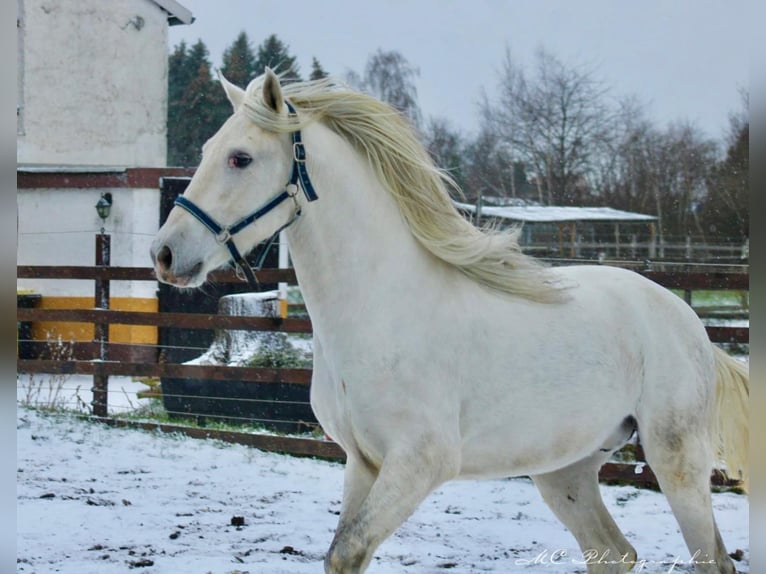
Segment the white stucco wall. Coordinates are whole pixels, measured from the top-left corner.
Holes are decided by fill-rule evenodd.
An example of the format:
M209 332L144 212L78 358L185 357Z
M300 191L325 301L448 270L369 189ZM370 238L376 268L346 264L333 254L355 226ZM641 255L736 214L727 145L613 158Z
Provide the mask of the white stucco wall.
M112 192L113 202L111 213L105 224L105 232L111 235L111 265L123 267L150 267L149 248L158 227L159 193L157 189L128 188L82 189L47 189L20 189L17 196L18 212L18 262L25 265L88 266L95 265L95 235L101 230L102 222L94 208L102 192ZM18 287L55 297L88 296L94 293L94 281L18 279ZM157 286L154 281L113 281L110 285L111 296L155 298Z
M167 14L150 0L19 0L19 83L18 96L20 107L17 143L17 161L22 164L53 164L161 167L166 165L167 51Z

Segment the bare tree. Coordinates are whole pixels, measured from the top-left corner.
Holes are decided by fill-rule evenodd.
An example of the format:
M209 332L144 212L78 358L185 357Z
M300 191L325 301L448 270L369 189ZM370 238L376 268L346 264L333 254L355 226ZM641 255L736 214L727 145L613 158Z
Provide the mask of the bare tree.
M714 234L721 238L742 242L746 241L749 236L749 120L749 93L741 89L742 103L741 111L729 115L729 130L726 137L726 157L712 169L707 183L708 193L702 210L703 228L708 235Z
M671 123L665 130L658 129L647 117L644 107L634 96L619 101L612 125L612 135L605 140L604 154L597 155L595 187L601 201L615 208L657 215L659 221L657 229L661 246L666 240L683 241L687 235L703 235L700 214L709 192L708 178L716 162L717 146L693 124L686 122Z
M744 87L740 87L738 90L740 97L740 109L729 114L729 130L726 137L726 148L735 147L739 142L741 134L745 131L749 131L750 118L749 115L750 104L749 91Z
M661 191L665 209L665 227L680 235L704 234L698 218L698 213L707 192L706 181L717 159L717 145L711 140L707 139L696 125L686 122L678 122L670 125L664 135L663 157L658 160L665 169L664 187Z
M430 117L422 135L424 144L429 151L436 165L448 173L461 189L465 191L464 172L464 144L462 135L444 118Z
M520 195L522 186L526 186L526 176L523 166L513 160L511 149L488 122L483 122L479 132L476 137L465 146L464 156L465 168L465 180L469 199L481 204L490 198L503 202L509 198L514 198Z
M363 89L383 101L391 105L406 116L415 127L420 127L421 118L415 81L419 74L419 70L411 65L402 54L397 51L385 51L379 48L368 60L363 77L359 78L358 74L350 72L346 75L349 83Z
M646 115L645 108L636 97L626 97L619 102L615 113L611 136L605 139L602 151L595 159L594 184L600 200L607 205L628 211L651 213L655 211L656 205L654 191L654 175L659 134Z
M530 75L522 68L516 65L507 51L500 77L500 96L496 105L483 105L483 112L486 118L496 124L499 134L512 145L514 154L532 170L546 202L550 204L574 204L583 202L591 186L589 180L595 167L595 159L610 134L613 115L606 102L607 89L595 76L593 71L585 67L569 67L543 48L537 51L534 73Z

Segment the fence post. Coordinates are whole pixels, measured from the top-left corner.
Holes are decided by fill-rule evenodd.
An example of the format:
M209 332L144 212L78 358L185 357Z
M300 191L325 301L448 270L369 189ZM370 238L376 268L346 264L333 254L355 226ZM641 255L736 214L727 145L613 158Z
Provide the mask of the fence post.
M94 416L106 417L108 413L108 375L98 372L93 374L93 388L92 411ZM95 262L97 267L110 267L110 235L104 233L102 228L101 233L96 235L96 245ZM103 362L108 359L109 324L105 322L97 322L94 326L94 342L99 345L98 359ZM110 283L108 279L97 279L95 281L95 307L99 309L109 309L110 301Z

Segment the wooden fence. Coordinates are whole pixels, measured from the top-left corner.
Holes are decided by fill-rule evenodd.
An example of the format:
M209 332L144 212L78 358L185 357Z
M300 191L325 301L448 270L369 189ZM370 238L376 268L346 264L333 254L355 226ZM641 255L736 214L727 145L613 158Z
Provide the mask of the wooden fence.
M97 289L94 309L50 309L17 307L18 323L66 321L94 324L96 336L92 342L74 343L66 358L17 359L18 373L62 375L89 375L93 377L91 412L95 419L114 426L132 426L168 432L180 432L196 437L205 437L240 443L266 450L338 460L344 460L344 454L338 445L326 439L216 430L185 425L144 422L109 416L108 410L109 376L166 377L310 386L311 369L284 369L162 363L160 349L156 349L156 361L133 361L130 345L109 343L108 325L148 325L157 327L170 326L177 328L273 331L287 333L311 333L310 319L294 318L260 318L200 313L162 313L109 310L109 281L157 281L151 268L110 267L101 265L91 267L69 266L18 266L17 278L93 280ZM719 271L689 272L639 271L661 285L689 294L697 290L748 290L749 276L747 272L727 272ZM656 480L648 467L644 465L639 443L637 450L639 464L608 463L601 471L601 479L606 481L619 480L642 486L656 487ZM748 327L706 327L711 340L720 343L747 343L749 339ZM294 270L265 269L259 272L259 280L265 283L285 282L296 284ZM221 271L209 277L213 282L240 282L233 272ZM44 347L44 341L23 341L28 345ZM724 484L717 474L713 476L713 483Z

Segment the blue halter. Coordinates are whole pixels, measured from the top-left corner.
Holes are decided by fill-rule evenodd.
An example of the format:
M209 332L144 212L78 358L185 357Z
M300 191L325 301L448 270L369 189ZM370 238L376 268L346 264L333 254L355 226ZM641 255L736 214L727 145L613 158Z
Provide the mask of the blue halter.
M217 242L226 246L230 253L238 276L246 280L253 290L257 290L259 285L252 268L236 247L233 236L266 215L288 199L292 199L296 208L292 218L275 232L265 245L256 265L256 270L259 270L271 245L280 232L294 223L301 214L301 209L295 197L297 193L299 184L309 202L315 201L318 197L309 177L306 165L306 152L300 129L292 132L293 163L291 176L284 190L256 210L228 226L222 226L195 204L183 196L177 197L174 204L184 209L196 218L214 235ZM286 101L289 112L288 117L295 118L297 114L294 107Z

